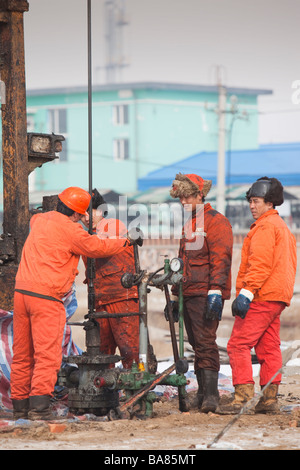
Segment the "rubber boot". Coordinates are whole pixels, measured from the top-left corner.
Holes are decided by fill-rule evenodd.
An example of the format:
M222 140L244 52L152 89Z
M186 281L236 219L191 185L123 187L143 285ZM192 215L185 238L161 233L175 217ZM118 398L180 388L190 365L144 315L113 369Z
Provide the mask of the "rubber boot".
M42 395L38 396L33 396L29 397L29 406L28 419L33 420L50 420L61 419L52 413L50 405L51 396L47 395Z
M270 384L263 393L263 395L260 399L255 408L255 413L275 414L279 412L279 407L277 398L278 390L278 384Z
M211 412L215 412L217 407L219 403L218 380L218 371L212 370L202 369L202 376L203 396L203 400L200 409L201 412L206 413Z
M203 391L202 373L202 369L200 369L196 371L196 376L198 384L197 399L197 406L200 410L203 402L203 396L204 398Z
M220 406L218 412L221 414L238 414L246 403L251 400L254 396L254 384L241 384L239 385L235 385L235 392L234 399L230 403L226 404ZM247 411L246 414L250 414Z
M18 400L13 399L12 401L13 407L13 417L15 420L22 419L27 419L28 417L29 403L29 398L26 399Z

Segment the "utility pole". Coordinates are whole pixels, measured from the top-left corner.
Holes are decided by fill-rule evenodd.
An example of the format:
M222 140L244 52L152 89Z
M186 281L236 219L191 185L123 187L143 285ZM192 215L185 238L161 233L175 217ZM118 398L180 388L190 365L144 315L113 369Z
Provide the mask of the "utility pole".
M219 84L219 94L218 109L217 111L219 119L218 142L218 161L217 184L217 211L225 215L225 187L226 189L225 180L225 165L226 133L225 125L226 123L226 88Z
M231 151L232 131L234 122L238 119L248 120L248 115L246 111L240 113L237 106L238 100L237 96L234 95L230 97L231 105L231 109L226 110L227 98L227 88L222 85L221 72L221 66L216 67L217 76L218 98L218 106L210 111L214 111L218 116L218 151L217 174L217 190L216 205L217 211L225 215L226 207L226 175L225 162L227 142L227 133L229 136L228 167L228 181L230 178L230 169ZM226 115L231 113L232 119L229 131L226 130Z
M29 12L29 5L27 0L0 0L0 28L1 116L2 139L3 179L3 233L0 237L0 308L9 311L13 309L13 297L16 275L21 257L22 249L29 231L29 223L30 217L29 206L28 175L36 168L56 158L56 152L61 151L64 137L53 134L47 134L27 133L24 34L23 17L25 12Z

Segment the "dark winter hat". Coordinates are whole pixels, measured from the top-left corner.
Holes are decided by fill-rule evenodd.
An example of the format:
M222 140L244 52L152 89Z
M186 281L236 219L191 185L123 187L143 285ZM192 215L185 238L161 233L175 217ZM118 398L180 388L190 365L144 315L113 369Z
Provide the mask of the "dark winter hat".
M284 202L283 191L283 187L280 181L275 178L270 178L265 176L265 177L260 178L254 183L252 185L246 194L246 199L249 201L251 197L263 197L265 202L271 202L274 207L279 206Z
M106 217L108 212L106 202L103 197L98 191L96 188L92 190L92 209L96 209L100 206L103 213L103 216Z

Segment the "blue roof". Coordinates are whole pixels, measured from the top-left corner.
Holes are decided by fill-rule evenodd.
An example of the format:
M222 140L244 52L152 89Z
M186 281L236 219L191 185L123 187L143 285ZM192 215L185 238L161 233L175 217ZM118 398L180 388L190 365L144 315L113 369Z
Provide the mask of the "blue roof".
M261 145L258 149L227 152L225 166L227 185L251 183L262 176L274 177L280 180L283 186L295 186L300 185L300 143L288 143L286 144L279 144ZM217 184L217 176L218 156L217 152L200 152L185 159L151 172L138 180L138 190L144 190L155 187L170 186L176 174L180 172L185 174L194 173L198 174L205 179L212 180L213 185Z

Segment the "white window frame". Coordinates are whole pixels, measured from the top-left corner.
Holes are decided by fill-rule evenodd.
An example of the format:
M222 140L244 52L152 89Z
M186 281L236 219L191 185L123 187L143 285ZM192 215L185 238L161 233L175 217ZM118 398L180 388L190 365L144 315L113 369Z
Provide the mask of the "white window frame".
M119 161L128 160L129 158L129 139L125 138L121 138L117 139L114 139L113 144L113 156L114 160Z
M59 164L59 161L68 161L68 156L67 139L68 135L67 128L67 109L63 107L59 107L55 108L48 108L48 133L60 134L64 136L66 140L62 143L63 149L59 154L59 159L54 161ZM62 125L60 121L60 111L65 111L66 115L65 129L62 129Z
M115 104L117 105L113 105L113 124L117 126L118 125L125 125L129 123L129 109L128 104Z

